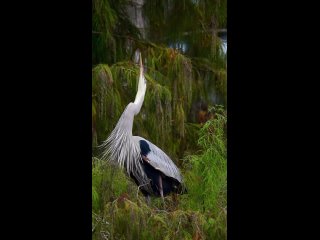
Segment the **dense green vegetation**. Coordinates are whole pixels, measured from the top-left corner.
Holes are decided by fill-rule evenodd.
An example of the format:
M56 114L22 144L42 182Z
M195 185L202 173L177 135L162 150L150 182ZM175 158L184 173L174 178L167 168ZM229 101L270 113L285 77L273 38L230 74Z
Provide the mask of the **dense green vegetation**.
M199 0L172 1L146 0L143 9L144 16L148 19L147 37L143 38L138 29L131 23L125 7L132 1L124 0L93 0L92 67L92 144L93 150L92 167L92 209L93 239L226 239L226 174L227 157L226 152L226 102L227 91L226 57L222 51L220 42L216 30L226 27L226 0L213 1ZM152 199L151 206L147 206L143 197L137 190L137 186L128 178L122 170L111 166L99 159L99 145L110 134L127 104L135 99L139 69L133 60L136 49L141 51L146 69L147 91L141 112L134 118L133 135L138 135L150 140L166 152L181 170L189 193L181 196L169 196L165 198L166 205L163 207L160 199ZM204 124L197 123L194 112L198 113L193 104L200 101L208 103L212 107L208 111L208 121ZM212 92L222 97L220 102L213 101ZM181 42L186 44L186 49L171 47Z
M94 157L93 162L93 233L94 239L217 239L226 239L226 219L227 215L226 184L227 163L226 158L226 136L224 130L226 123L226 118L223 112L216 114L216 118L207 122L200 131L198 143L202 150L196 155L190 155L184 159L183 173L188 190L188 194L177 196L170 196L165 198L166 205L164 209L159 199L154 199L150 207L146 205L144 197L138 194L137 187L122 171L109 165L105 162Z

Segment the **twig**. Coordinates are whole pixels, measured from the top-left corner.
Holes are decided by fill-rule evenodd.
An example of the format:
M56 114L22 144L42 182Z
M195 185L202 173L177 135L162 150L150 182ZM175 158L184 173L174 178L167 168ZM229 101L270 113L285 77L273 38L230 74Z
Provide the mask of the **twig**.
M154 210L157 212L163 212L167 214L169 214L169 212L165 210L157 209Z
M177 234L179 230L179 226L181 225L181 216L179 219L178 227L177 225L177 230L175 232L175 236Z
M100 231L101 236L105 239L108 240L110 235L110 233L105 231Z
M139 193L140 187L142 187L149 184L151 182L149 181L148 183L144 184L138 186L137 193L137 197L138 199L138 195Z

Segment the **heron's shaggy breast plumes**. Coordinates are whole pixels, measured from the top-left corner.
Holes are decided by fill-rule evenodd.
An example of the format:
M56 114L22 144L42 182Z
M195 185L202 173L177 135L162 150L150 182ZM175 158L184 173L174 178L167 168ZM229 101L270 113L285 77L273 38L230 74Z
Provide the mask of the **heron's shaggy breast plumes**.
M136 177L139 182L146 183L149 181L138 161L142 161L140 151L140 147L138 143L133 139L132 133L132 129L135 107L136 107L134 103L129 103L120 118L115 128L107 139L103 143L100 147L103 147L103 153L102 158L107 160L112 163L126 169L129 176L131 172Z

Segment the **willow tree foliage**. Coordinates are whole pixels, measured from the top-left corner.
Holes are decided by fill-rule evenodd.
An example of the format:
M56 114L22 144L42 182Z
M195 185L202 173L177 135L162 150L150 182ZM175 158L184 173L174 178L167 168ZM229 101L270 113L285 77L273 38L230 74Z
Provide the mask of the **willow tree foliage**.
M92 57L93 69L92 117L93 123L93 146L97 146L108 135L118 119L119 115L127 104L134 99L138 69L133 60L135 51L139 49L142 53L146 67L148 86L145 102L141 113L135 120L134 132L147 138L168 151L171 156L177 159L183 157L184 152L194 145L196 140L192 131L197 129L190 118L191 105L196 101L205 101L212 105L216 103L226 106L226 60L217 34L217 30L226 26L226 1L172 1L144 0L143 11L147 24L146 33L147 38L143 39L138 29L132 24L126 11L127 7L132 1L126 0L93 0L93 7ZM215 102L213 95L220 97L220 102Z

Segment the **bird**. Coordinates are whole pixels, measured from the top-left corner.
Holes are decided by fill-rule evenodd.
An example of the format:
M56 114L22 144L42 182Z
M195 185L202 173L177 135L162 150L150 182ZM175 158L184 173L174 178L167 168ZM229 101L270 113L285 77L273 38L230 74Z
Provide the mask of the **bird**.
M164 197L171 193L180 194L186 193L186 190L180 170L166 153L150 141L140 136L133 136L132 132L134 117L139 113L143 103L146 91L146 80L144 74L144 69L142 63L141 51L140 53L140 70L138 88L134 102L130 102L126 107L113 130L106 140L101 144L102 149L103 147L102 158L107 160L113 164L125 169L127 174L131 177L138 187L138 188L146 198L148 204L150 204L150 196L161 197L164 203Z

